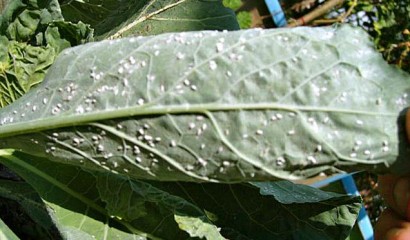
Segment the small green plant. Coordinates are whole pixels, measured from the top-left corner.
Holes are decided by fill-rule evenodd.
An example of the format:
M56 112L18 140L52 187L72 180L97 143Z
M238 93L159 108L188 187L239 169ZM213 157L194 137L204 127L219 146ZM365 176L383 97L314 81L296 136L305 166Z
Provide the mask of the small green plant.
M346 239L355 223L361 204L360 198L327 192L282 180L303 179L314 175L357 170L404 173L409 167L405 157L409 154L401 124L402 112L408 101L408 75L388 65L373 48L366 32L349 26L340 26L320 29L302 28L294 29L229 31L239 29L234 13L219 1L184 0L174 1L129 1L123 6L112 0L90 2L74 1L37 1L17 1L9 4L3 13L0 28L3 40L2 63L6 68L1 84L7 86L6 76L14 76L15 82L20 83L25 75L8 67L18 64L6 44L26 44L29 48L50 49L49 56L53 64L30 63L41 69L41 81L35 81L18 100L8 98L6 89L0 92L8 105L0 110L0 162L26 181L0 180L0 196L20 206L19 211L24 212L40 230L29 233L20 231L18 226L0 224L0 231L11 239L21 238L74 239ZM27 30L23 21L29 16L28 22L37 24ZM90 12L99 17L89 20Z
M240 27L242 29L247 29L251 27L252 23L252 17L250 12L246 11L238 11L236 14L237 19ZM230 8L235 11L239 9L243 4L241 0L224 0L223 2L224 6Z

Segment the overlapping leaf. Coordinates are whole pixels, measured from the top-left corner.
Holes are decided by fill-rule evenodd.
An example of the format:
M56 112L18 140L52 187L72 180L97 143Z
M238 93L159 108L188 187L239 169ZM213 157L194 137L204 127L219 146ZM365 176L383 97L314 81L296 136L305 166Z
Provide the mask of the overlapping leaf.
M400 112L407 106L409 86L408 75L386 64L378 53L373 50L365 33L348 26L338 28L316 29L304 28L266 31L256 30L229 32L201 32L168 34L145 38L133 38L89 44L65 51L53 66L44 83L17 102L1 111L0 147L13 148L53 160L80 166L89 169L114 172L141 179L225 182L307 177L326 171L341 169L374 169L385 172L388 167L397 172L407 171L408 162L405 157L408 153L399 121Z
M62 239L62 237L56 226L51 213L52 210L45 204L36 191L27 183L19 181L4 180L0 180L0 195L2 199L6 199L13 200L22 207L19 208L14 205L8 210L13 212L21 218L17 219L6 219L13 224L9 224L13 229L28 236L35 237L49 239ZM30 227L35 229L30 232ZM18 225L20 229L14 229ZM39 233L33 233L36 229ZM3 200L4 205L2 207L6 206ZM17 221L19 222L12 222Z
M2 239L9 240L17 240L19 239L5 223L0 219L0 237L1 235Z
M133 0L129 1L115 0L92 0L87 2L79 1L60 1L64 17L68 20L75 22L80 21L91 24L96 31L96 36L100 39L140 35L153 35L166 32L176 32L200 30L237 30L239 27L234 14L230 9L224 8L221 0Z
M188 235L179 229L173 214L179 214L183 216L189 216L198 220L202 217L204 222L208 221L200 209L181 198L173 196L144 182L134 181L114 174L97 172L89 173L78 168L62 164L51 164L45 159L35 158L22 154L18 154L9 157L6 153L0 161L16 172L32 185L40 195L54 210L57 219L56 223L62 234L71 237L79 234L91 239L93 235L96 239L134 239L137 235L141 239L149 238L154 239L186 239ZM215 226L214 229L208 228L208 234L212 235L218 232Z
M33 186L53 211L52 217L61 234L68 239L89 239L93 236L98 239L173 239L185 239L189 236L205 239L233 239L239 235L252 239L345 239L354 223L360 208L360 197L351 197L325 192L305 186L294 185L289 182L259 183L258 187L248 184L226 184L162 182L144 182L132 180L117 174L84 171L80 168L58 163L52 164L47 160L15 152L1 151L0 162L15 171ZM298 193L294 197L297 203L281 203L274 199L279 197L272 189L285 189L290 192ZM312 194L311 198L302 197L303 194Z

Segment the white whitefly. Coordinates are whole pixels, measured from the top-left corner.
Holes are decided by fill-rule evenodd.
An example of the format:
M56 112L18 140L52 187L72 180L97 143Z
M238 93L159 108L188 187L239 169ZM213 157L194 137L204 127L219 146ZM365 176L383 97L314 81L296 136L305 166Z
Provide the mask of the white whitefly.
M285 164L285 158L281 157L278 157L276 160L276 165L281 166Z
M144 139L148 141L154 140L153 139L153 137L149 135L144 135Z
M224 49L224 44L222 42L218 42L216 45L216 48L217 52L222 52Z
M97 146L97 151L101 152L104 151L104 146L100 144Z
M196 127L195 123L192 122L188 124L188 129L192 130L193 129Z
M211 60L209 63L209 66L210 70L216 70L217 68L217 63L215 61Z
M202 166L206 166L207 165L207 161L202 158L198 157L197 160Z
M308 156L307 159L310 163L314 164L317 163L317 159L313 156Z
M176 55L176 58L179 60L181 60L185 58L185 54L184 54L180 52L179 51Z

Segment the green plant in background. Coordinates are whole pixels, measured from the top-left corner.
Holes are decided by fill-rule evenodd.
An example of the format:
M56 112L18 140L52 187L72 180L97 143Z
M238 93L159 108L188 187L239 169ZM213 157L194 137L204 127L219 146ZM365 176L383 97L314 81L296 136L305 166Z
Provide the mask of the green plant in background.
M362 27L372 36L377 48L384 56L388 62L394 64L407 71L410 71L409 58L409 36L410 14L409 1L405 0L399 1L388 0L376 1L366 1L348 0L333 9L328 9L331 13L326 15L322 18L316 19L307 25L329 25L339 21L350 23ZM302 1L283 1L284 6L288 19L296 19L313 11L323 4L332 0L320 2L313 0L306 0Z
M380 49L388 61L396 64L403 69L410 72L409 50L410 42L409 34L410 24L410 10L408 1L388 1L389 4L383 8L379 7L379 13L377 17L381 20L377 22L376 28L378 31L377 41Z
M92 40L92 29L80 22L76 23L65 22L62 15L57 1L52 1L48 4L31 1L16 0L10 2L8 6L2 13L0 21L0 107L4 107L14 101L42 81L48 69L54 61L59 52L66 48L87 42Z
M13 240L13 231L21 238L62 239L182 239L194 238L217 239L347 239L360 207L360 198L331 193L286 181L266 182L281 179L301 179L323 173L329 174L343 170L365 170L401 173L409 168L405 158L409 153L401 123L403 110L407 105L409 88L406 74L388 66L372 47L367 35L363 31L347 26L319 29L306 28L273 30L177 32L192 30L238 30L239 26L233 12L223 6L221 1L188 0L172 1L129 1L124 6L115 0L82 2L76 1L36 1L9 4L3 13L1 30L13 25L19 30L26 16L16 14L34 10L29 21L38 23L25 38L19 36L19 31L5 30L3 39L50 50L49 55L53 62L40 70L44 80L15 102L0 110L0 162L15 172L24 181L0 180L0 196L19 206L19 210L29 217L38 230L25 232L14 225L0 224L1 233ZM4 61L2 68L7 74L16 62ZM17 56L4 46L1 55ZM69 45L78 47L65 49L54 61L55 54ZM14 73L17 83L25 76ZM88 18L90 11L97 16L97 20ZM34 62L22 54L21 61ZM8 80L3 78L0 83L8 87ZM14 32L17 40L9 40ZM6 224L14 220L2 218ZM64 29L70 29L68 38ZM46 37L52 31L54 38ZM93 38L105 41L91 42Z
M235 13L240 27L242 29L247 29L251 27L252 21L252 17L250 12L246 11L239 11ZM243 4L241 0L224 0L223 2L224 6L230 8L235 11L235 10L239 9L242 5Z
M234 10L237 9L242 6L242 1L240 0L223 0L223 2L224 6L230 8Z
M252 21L252 17L250 13L246 11L241 11L237 13L237 19L241 29L247 29L251 27Z
M354 14L359 12L363 13L356 19L366 18L366 20L358 24L363 25L374 38L374 40L378 48L389 62L397 65L401 68L407 71L410 71L410 67L408 58L409 42L408 30L410 26L410 13L409 2L406 0L400 1L384 0L376 3L373 1L358 1L354 8ZM346 4L351 4L351 0Z

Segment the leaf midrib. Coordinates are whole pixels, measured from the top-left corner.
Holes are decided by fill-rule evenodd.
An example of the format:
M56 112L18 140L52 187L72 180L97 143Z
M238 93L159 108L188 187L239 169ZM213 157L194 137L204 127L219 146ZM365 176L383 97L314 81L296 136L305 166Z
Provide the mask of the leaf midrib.
M70 111L66 112L70 116L61 115L46 117L39 119L7 124L0 127L0 138L17 135L64 127L83 125L83 124L111 119L151 115L180 114L194 114L192 113L203 114L206 112L233 111L271 110L293 112L299 114L303 112L323 112L350 115L388 117L397 117L399 113L395 112L381 112L359 110L343 108L322 107L308 106L297 106L285 104L271 103L251 103L229 104L219 104L209 103L207 104L171 105L154 106L153 104L147 104L144 106L135 106L117 109L98 111L80 115L74 114Z
M188 0L179 0L181 1L164 6L164 7L153 12L144 16L143 15L146 11L155 1L153 1L147 6L146 7L140 15L141 16L138 16L136 20L128 24L120 29L114 34L111 36L107 38L110 39L116 39L120 37L127 31L141 23L154 16L160 13L176 6L183 3Z

